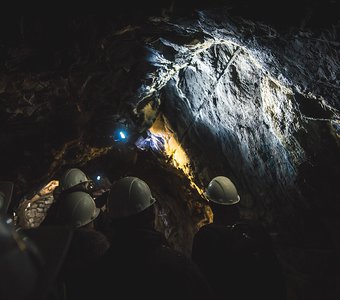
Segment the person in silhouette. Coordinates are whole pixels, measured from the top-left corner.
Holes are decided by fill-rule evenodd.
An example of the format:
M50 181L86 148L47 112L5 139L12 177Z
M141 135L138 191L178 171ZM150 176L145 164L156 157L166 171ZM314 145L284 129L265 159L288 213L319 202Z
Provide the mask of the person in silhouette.
M41 254L37 246L21 232L16 231L15 227L7 217L0 215L0 271L1 275L0 286L0 299L22 300L31 299L37 294L39 281L44 270L44 262Z
M58 209L58 206L61 201L68 194L76 191L80 191L85 192L91 195L93 189L94 183L83 171L78 168L69 168L62 174L59 180L59 186L57 186L53 192L53 196L54 200L52 204L49 208L45 217L41 224L42 225L54 225L57 223L56 218L56 213Z
M100 209L96 207L94 200L87 192L79 191L75 191L70 193L65 194L57 207L55 215L55 223L60 226L65 226L73 230L73 237L59 277L61 282L63 282L67 300L80 299L84 283L89 275L92 265L96 264L100 258L108 249L110 245L106 236L96 229L95 222L100 213Z
M250 220L241 219L239 207L240 197L233 182L225 176L217 176L210 181L205 193L213 213L213 223L202 226L194 236L192 247L192 258L200 268L212 287L218 299L230 299L243 300L247 299L286 300L286 291L284 279L281 267L272 246L271 238L262 225L257 222Z
M137 177L127 176L116 181L110 189L107 206L111 229L111 246L91 272L96 275L96 282L90 281L93 285L87 291L88 299L104 299L109 296L115 299L197 299L215 299L207 282L195 263L188 257L170 247L163 234L155 230L155 206L156 200L152 195L149 187L146 182ZM91 288L100 284L101 288Z

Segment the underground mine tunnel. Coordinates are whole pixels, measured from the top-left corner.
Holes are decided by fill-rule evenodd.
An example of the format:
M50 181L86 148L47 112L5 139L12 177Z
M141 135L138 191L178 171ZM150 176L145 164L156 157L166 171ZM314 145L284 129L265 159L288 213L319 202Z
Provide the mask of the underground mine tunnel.
M340 133L339 90L340 25L336 1L300 1L299 5L287 2L288 7L264 1L218 1L190 6L171 1L164 5L146 4L131 12L127 5L110 15L78 17L73 16L17 17L2 20L1 39L0 117L1 163L0 180L14 182L14 191L7 213L23 228L39 227L53 200L52 193L63 171L71 167L80 167L100 186L106 182L112 183L123 176L138 176L147 182L162 207L156 225L175 249L190 255L193 234L203 225L211 221L213 217L203 193L206 185L214 176L223 175L231 178L237 187L241 198L241 212L244 217L260 221L270 233L286 277L289 299L340 299L340 222L339 184L340 174L339 137Z

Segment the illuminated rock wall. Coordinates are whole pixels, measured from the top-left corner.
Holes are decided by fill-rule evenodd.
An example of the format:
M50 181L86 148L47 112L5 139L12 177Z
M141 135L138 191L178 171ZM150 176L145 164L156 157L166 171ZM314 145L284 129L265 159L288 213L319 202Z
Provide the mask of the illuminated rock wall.
M230 177L238 187L241 198L242 212L245 216L259 219L271 232L291 286L301 299L326 299L336 295L340 268L334 259L340 246L340 207L338 199L340 126L339 121L339 23L313 30L302 24L279 31L267 24L229 15L228 8L204 11L187 10L187 16L171 17L165 13L141 19L92 17L68 19L52 18L45 23L24 20L14 24L7 41L2 40L0 90L1 179L15 181L15 200L19 201L57 177L68 166L79 166L90 172L100 170L107 173L112 181L124 175L136 175L147 181L162 205L157 224L175 248L190 254L191 239L197 227L211 218L202 197L202 190L212 177L223 174ZM136 139L142 137L142 144L116 147L110 136L117 116L127 120ZM36 201L37 206L27 210L24 219L28 227L39 224L41 209ZM295 4L287 10L295 13Z
M323 227L311 236L302 228L305 221L310 227L310 216L320 223L322 219L315 211L325 204L339 210L338 204L333 200L336 195L335 177L339 177L339 170L333 165L339 163L338 146L339 106L336 76L339 70L336 47L336 30L315 33L299 31L282 35L272 28L240 19L221 19L219 13L198 13L198 19L191 23L158 24L164 25L166 38L161 38L150 44L150 63L157 67L157 71L149 74L153 84L143 88L145 95L152 94L156 90L161 90L161 108L177 135L179 143L186 152L199 185L204 185L214 176L223 174L231 177L239 188L243 206L243 212L246 216L258 218L274 231L289 232L298 240L320 246L326 242L339 244L339 239L334 235L328 241L324 234L330 229ZM315 206L317 200L311 194L316 178L306 179L306 168L311 172L321 170L318 195L323 195L332 200L321 202ZM326 160L324 151L328 152Z

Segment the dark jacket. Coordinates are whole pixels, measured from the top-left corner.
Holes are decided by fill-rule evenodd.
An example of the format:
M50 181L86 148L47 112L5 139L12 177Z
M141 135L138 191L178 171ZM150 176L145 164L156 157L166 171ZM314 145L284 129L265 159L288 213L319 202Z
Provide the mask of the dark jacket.
M188 258L168 246L163 236L157 231L150 229L130 229L116 231L114 239L112 241L112 245L96 266L92 273L92 285L87 292L88 299L127 299L160 299L164 300L169 299L197 300L202 299L208 300L213 299L210 288L196 265Z
M225 225L212 223L204 226L198 231L194 237L192 251L192 257L208 280L216 294L218 299L231 299L238 300L251 299L274 300L286 300L286 293L284 280L280 265L273 250L270 237L261 225L255 222L244 221L236 223L236 225Z
M74 229L73 237L71 244L63 265L60 276L60 280L64 285L67 300L82 300L82 297L86 297L86 290L84 290L84 284L95 275L91 273L94 266L109 248L109 242L103 234L93 229L83 228Z

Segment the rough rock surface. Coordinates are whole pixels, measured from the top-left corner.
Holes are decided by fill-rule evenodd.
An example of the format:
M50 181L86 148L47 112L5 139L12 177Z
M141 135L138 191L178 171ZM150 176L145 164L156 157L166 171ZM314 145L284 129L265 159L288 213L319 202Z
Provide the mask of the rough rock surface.
M218 175L228 175L237 185L242 201L242 213L248 217L259 219L272 233L278 253L287 275L291 299L337 299L339 294L340 267L337 261L340 245L340 206L338 202L340 115L339 88L340 24L338 20L321 27L308 26L307 17L301 23L285 27L230 14L230 7L184 12L179 16L172 16L169 8L160 15L134 19L93 17L40 20L18 19L12 31L1 40L0 107L1 170L0 179L15 181L15 197L12 206L27 227L38 226L51 201L25 201L51 180L57 178L67 167L78 166L92 175L99 171L107 174L112 182L123 175L138 175L149 183L161 206L157 225L174 247L189 255L192 236L197 228L211 217L200 192L212 177ZM112 137L112 131L118 125L124 125L131 133L128 145L118 144ZM186 157L183 166L170 145L173 141ZM155 130L155 120L163 119L164 131Z

